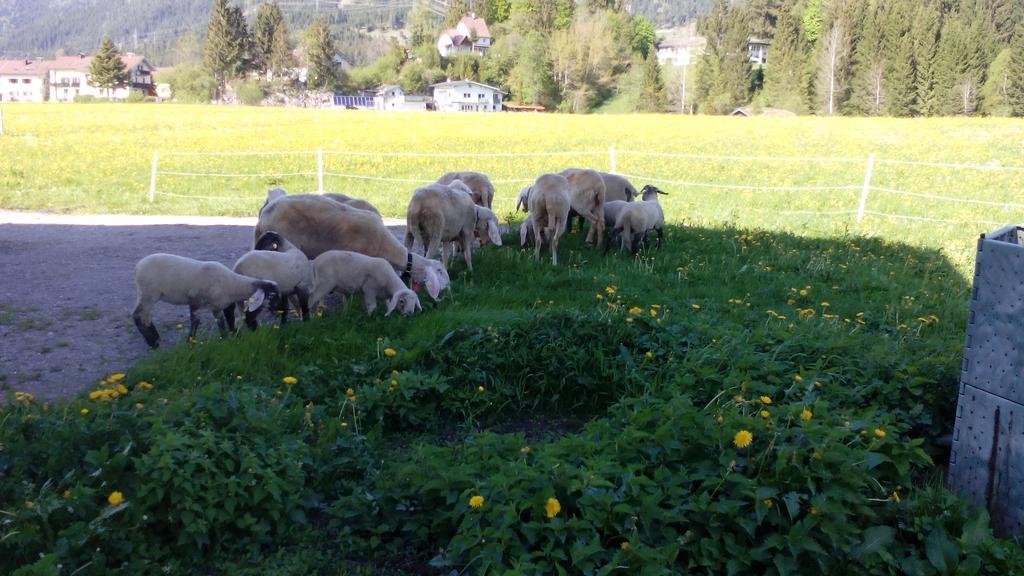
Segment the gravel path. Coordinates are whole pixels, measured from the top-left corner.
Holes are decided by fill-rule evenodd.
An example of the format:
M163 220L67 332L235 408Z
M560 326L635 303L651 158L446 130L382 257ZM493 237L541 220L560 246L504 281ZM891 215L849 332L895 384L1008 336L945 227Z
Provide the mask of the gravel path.
M255 218L132 216L68 216L0 211L0 388L32 392L40 399L54 399L82 392L110 373L123 372L150 351L129 317L136 298L133 276L135 262L153 252L170 252L199 259L221 261L229 266L251 246ZM174 347L183 337L184 331L176 328L178 324L187 325L188 308L161 303L154 310L154 321L161 334L161 348ZM212 316L204 313L201 334L216 329ZM397 235L402 232L400 220L387 221Z

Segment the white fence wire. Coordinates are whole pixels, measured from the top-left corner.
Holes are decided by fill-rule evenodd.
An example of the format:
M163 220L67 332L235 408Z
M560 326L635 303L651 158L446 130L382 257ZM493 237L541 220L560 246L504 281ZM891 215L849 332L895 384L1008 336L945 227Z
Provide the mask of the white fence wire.
M859 206L842 209L781 210L744 206L745 210L789 216L854 217L859 224L867 216L903 221L931 223L1001 225L1006 223L986 220L938 218L929 216L894 213L867 208L872 193L923 199L954 204L982 206L1024 211L1022 203L959 197L928 191L912 191L873 185L875 166L897 166L915 169L932 169L1018 173L1024 172L1024 166L1004 166L996 162L984 164L948 163L876 158L874 154L866 158L832 157L720 155L673 152L618 150L612 147L607 150L572 150L519 153L493 152L371 152L352 150L196 152L154 152L149 195L150 203L158 196L177 198L252 200L262 198L262 194L251 196L222 196L174 193L158 189L158 177L211 178L249 178L316 177L318 193L324 193L324 177L346 180L410 184L429 184L436 180L428 179L341 172L324 169L324 157L385 158L447 158L468 159L581 158L608 159L609 171L640 183L654 183L667 186L713 190L751 192L827 193L860 192ZM860 164L866 167L863 184L845 183L822 185L787 185L752 183L714 182L666 178L618 171L617 165L619 158L654 158L773 164L794 163L807 165L830 164ZM220 172L159 169L161 158L215 157L313 157L316 169L285 172ZM526 184L534 181L535 175L515 178L491 179L494 185Z

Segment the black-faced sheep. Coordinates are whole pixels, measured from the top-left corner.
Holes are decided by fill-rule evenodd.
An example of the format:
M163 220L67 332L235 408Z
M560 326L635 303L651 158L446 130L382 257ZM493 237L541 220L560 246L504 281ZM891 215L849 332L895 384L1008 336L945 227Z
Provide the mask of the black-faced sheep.
M385 317L389 315L396 309L404 315L410 315L418 310L422 310L418 295L404 285L393 268L386 260L349 251L331 250L321 254L313 261L314 281L311 302L315 309L332 290L341 293L343 298L357 292L362 292L368 315L372 315L377 307L377 300L382 297L388 301Z
M459 172L450 172L443 175L437 180L437 184L448 185L456 180L460 180L471 190L474 203L485 208L491 209L494 195L494 187L487 176L478 172L463 171Z
M474 204L470 189L458 179L448 185L434 184L417 189L408 205L405 244L407 250L411 250L415 241L419 241L425 248L425 257L430 258L440 250L443 264L447 269L450 243L455 242L461 246L468 269L472 272L472 248L475 236L480 235L482 245L486 245L488 240L496 245L502 245L497 218L491 210Z
M265 303L276 308L279 296L276 284L272 282L237 274L219 262L200 261L176 255L157 253L148 256L139 261L135 268L135 281L138 292L138 299L132 315L135 325L153 349L159 346L159 334L152 322L152 308L159 301L177 305L188 305L190 312L190 325L189 338L194 337L200 324L198 311L204 309L211 310L222 334L235 329L235 306L241 302L248 302L247 311L258 311Z
M256 241L254 249L240 257L233 268L236 273L255 278L272 281L277 284L280 296L278 306L282 325L287 321L289 298L293 296L297 299L303 320L309 320L309 311L308 302L312 284L313 267L311 262L304 253L277 232L270 231L265 233ZM246 325L255 330L257 313L246 312Z
M411 280L425 285L432 298L437 299L450 282L447 271L441 262L421 257L404 248L401 243L385 226L377 214L351 207L318 195L304 194L280 196L261 209L255 231L255 238L272 229L284 236L312 260L327 250L347 250L386 259L402 277L403 281Z

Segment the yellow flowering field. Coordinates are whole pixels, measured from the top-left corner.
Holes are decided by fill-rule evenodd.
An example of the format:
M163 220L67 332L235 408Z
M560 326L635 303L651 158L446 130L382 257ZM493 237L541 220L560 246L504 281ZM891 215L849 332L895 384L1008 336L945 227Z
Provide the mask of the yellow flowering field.
M1024 153L1024 122L1000 119L733 118L648 115L393 114L359 111L137 104L55 105L4 105L5 134L0 139L0 208L62 212L218 215L254 215L268 187L281 186L293 193L318 189L318 150L323 150L324 189L367 198L389 216L401 216L414 188L450 170L479 170L497 183L496 211L504 218L512 213L517 190L540 174L576 165L611 171L613 147L616 171L633 176L636 187L652 182L671 194L662 198L669 221L705 225L731 224L827 235L862 232L942 248L961 265L971 258L976 234L1024 218L1024 204L1018 193L1024 183ZM875 155L864 222L856 223L870 155ZM159 155L155 202L148 201L154 152Z

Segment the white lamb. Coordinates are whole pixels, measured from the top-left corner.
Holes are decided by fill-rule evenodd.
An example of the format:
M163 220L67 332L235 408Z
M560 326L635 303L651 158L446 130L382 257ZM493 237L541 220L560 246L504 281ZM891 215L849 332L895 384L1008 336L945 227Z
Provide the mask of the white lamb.
M152 348L158 348L159 335L152 321L152 308L159 301L180 305L188 305L190 312L190 338L195 336L199 326L198 310L209 309L215 317L222 334L235 329L235 305L247 300L247 311L257 311L266 303L275 308L279 297L277 285L273 282L237 274L219 262L201 261L171 254L157 253L145 257L135 266L135 281L138 291L138 300L132 315L135 325Z
M304 253L278 233L271 231L265 233L256 241L254 249L243 255L233 267L234 272L247 276L276 282L280 295L278 310L283 325L287 319L289 298L293 296L297 299L303 321L310 318L308 305L309 295L312 289L313 266ZM256 329L258 313L246 313L245 318L248 328Z
M415 242L419 241L425 248L425 257L430 258L440 250L443 264L447 268L451 241L461 246L468 269L472 271L472 247L475 236L479 235L484 246L488 240L498 246L502 244L497 218L491 210L474 204L472 194L468 187L459 180L455 180L448 185L433 184L417 189L408 205L405 244L406 250L411 250Z
M386 260L354 252L338 250L331 250L321 254L313 262L313 290L310 300L315 310L332 290L340 293L343 299L357 292L362 292L368 315L372 315L376 309L378 297L388 301L385 317L389 315L396 309L407 316L422 308L416 293L406 287L393 268Z
M653 229L658 232L658 239L657 246L660 250L664 234L664 214L656 196L666 193L651 185L647 185L641 191L642 201L632 202L622 208L616 220L612 233L621 236L621 246L623 250L636 251L637 239L642 237L647 231Z

